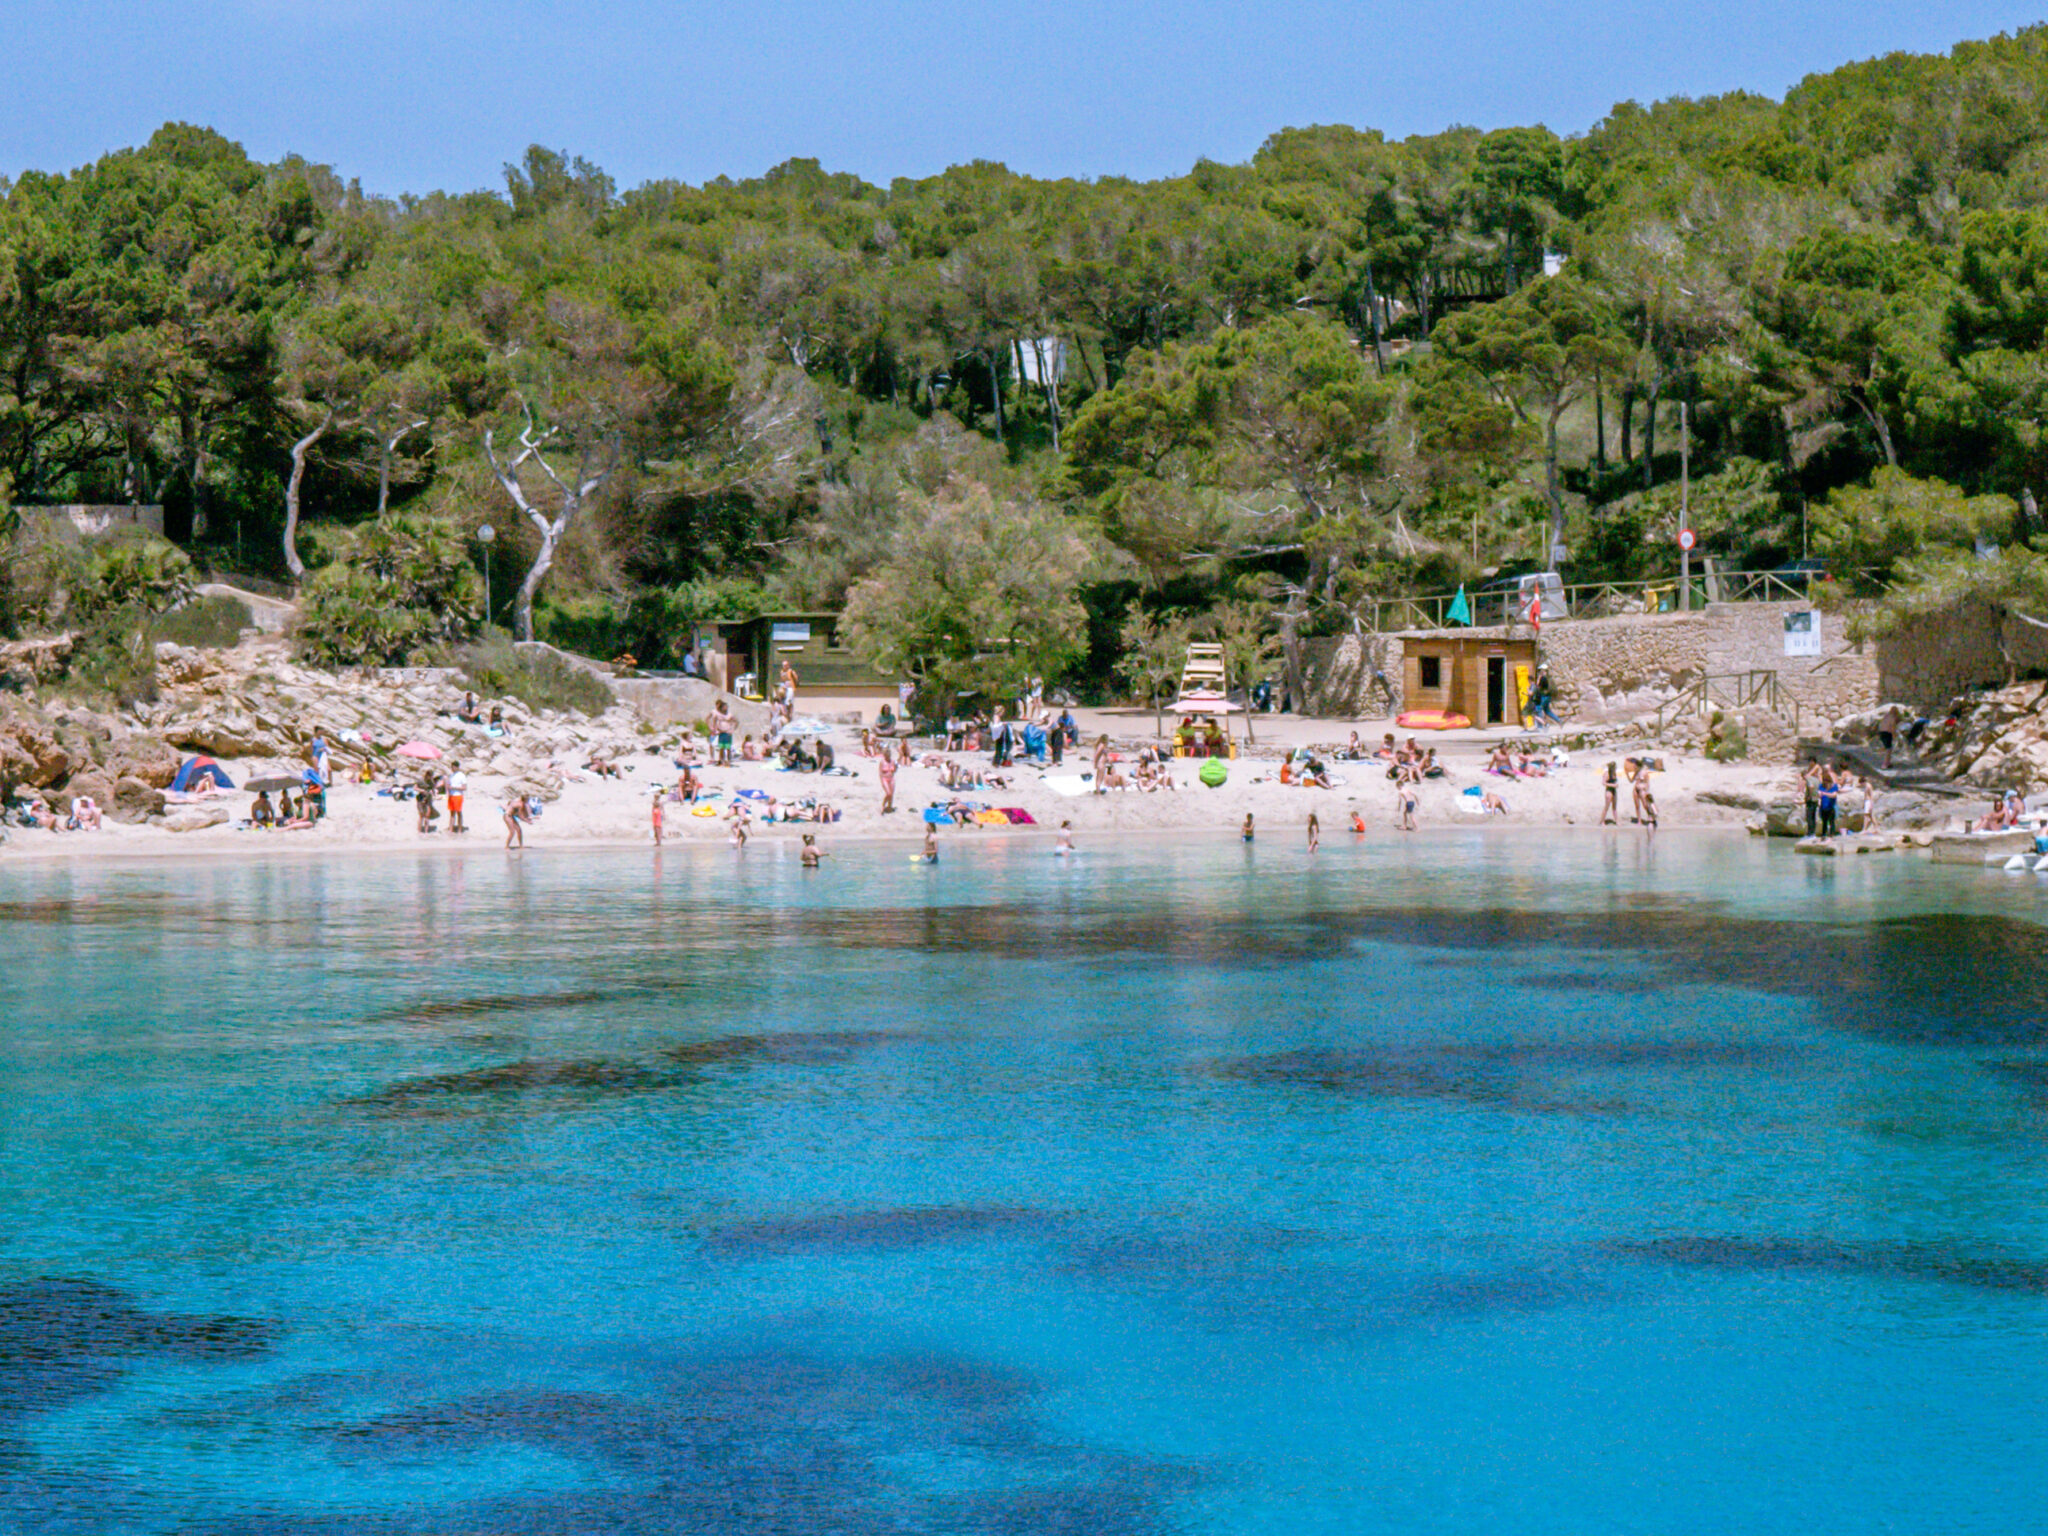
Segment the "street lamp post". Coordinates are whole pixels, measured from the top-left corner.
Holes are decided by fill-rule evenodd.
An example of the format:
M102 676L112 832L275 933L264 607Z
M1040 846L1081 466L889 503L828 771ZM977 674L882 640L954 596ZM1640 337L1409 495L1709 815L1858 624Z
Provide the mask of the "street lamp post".
M485 628L487 629L491 621L491 572L490 561L491 547L495 538L495 529L487 523L478 528L477 537L484 550L483 557L484 575L486 586Z

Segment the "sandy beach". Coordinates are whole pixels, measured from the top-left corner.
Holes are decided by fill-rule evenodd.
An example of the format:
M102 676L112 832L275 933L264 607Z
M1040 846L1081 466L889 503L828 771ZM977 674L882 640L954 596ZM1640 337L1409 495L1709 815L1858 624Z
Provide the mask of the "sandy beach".
M724 843L732 830L727 808L743 790L788 802L814 796L841 813L828 824L749 821L752 843L796 842L807 831L821 840L922 839L924 807L963 798L990 809L1025 811L1031 825L941 827L942 842L1050 836L1065 819L1079 840L1176 833L1235 835L1250 813L1262 839L1302 841L1312 813L1326 838L1354 832L1354 814L1368 831L1397 832L1398 790L1380 761L1330 762L1331 789L1279 783L1280 753L1297 742L1336 746L1353 730L1375 742L1388 724L1284 717L1259 722L1260 741L1228 766L1227 782L1213 789L1198 781L1199 760L1176 760L1168 769L1173 789L1090 791L1078 782L1090 769L1087 742L1109 733L1125 770L1152 735L1153 718L1124 711L1079 711L1085 746L1056 769L1023 762L999 773L1006 786L949 793L922 759L898 770L895 812L883 815L877 763L860 755L853 732L834 743L844 774L788 773L765 761L698 770L711 797L696 807L664 799L664 841L687 844ZM348 780L339 759L327 817L312 829L264 831L241 825L254 796L238 790L219 796L236 820L191 832L109 820L99 832L50 832L10 828L0 860L130 856L208 858L260 853L502 848L511 780L472 774L466 809L467 833L419 832L415 806ZM1507 733L1472 731L1433 738L1447 773L1419 786L1418 833L1444 828L1590 829L1598 826L1604 765L1627 754L1619 748L1578 755L1541 778L1511 779L1483 772L1487 754ZM654 788L672 789L680 775L665 747L619 757L617 778L576 770L526 833L529 848L585 849L651 846ZM1797 796L1789 768L1675 756L1649 749L1664 765L1652 778L1661 826L1738 828L1755 813L1755 803ZM236 783L291 765L274 758L223 762ZM1474 785L1493 790L1507 806L1506 814L1472 815ZM989 772L989 753L946 753L961 765ZM1622 827L1629 832L1629 795L1621 795Z

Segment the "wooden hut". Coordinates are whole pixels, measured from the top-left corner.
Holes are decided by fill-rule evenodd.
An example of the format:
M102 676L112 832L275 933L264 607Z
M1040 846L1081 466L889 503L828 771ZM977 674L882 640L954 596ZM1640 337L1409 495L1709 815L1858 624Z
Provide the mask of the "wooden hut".
M1438 711L1463 715L1476 726L1520 725L1522 700L1536 670L1536 642L1525 633L1514 637L1503 627L1412 631L1401 633L1405 709L1412 711Z

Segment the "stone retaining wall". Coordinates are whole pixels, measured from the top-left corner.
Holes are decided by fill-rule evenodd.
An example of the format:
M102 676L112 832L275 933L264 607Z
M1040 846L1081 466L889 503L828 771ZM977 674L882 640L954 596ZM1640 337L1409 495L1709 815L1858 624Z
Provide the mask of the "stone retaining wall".
M1784 617L1808 605L1789 603L1719 603L1691 612L1549 622L1537 635L1539 659L1548 667L1563 715L1590 722L1635 718L1706 674L1775 671L1781 690L1798 705L1801 732L1825 731L1833 721L1878 706L1880 671L1876 647L1850 645L1840 616L1819 613L1822 655L1796 658L1784 654ZM1308 712L1329 717L1357 717L1382 713L1372 674L1377 667L1400 692L1401 641L1398 636L1370 633L1310 642Z
M1802 732L1824 730L1835 720L1876 707L1879 700L1879 671L1873 647L1849 644L1839 615L1815 614L1822 635L1820 657L1786 656L1784 616L1807 608L1800 603L1730 603L1687 612L1551 622L1542 627L1538 653L1549 671L1565 715L1593 720L1636 716L1705 675L1775 671L1781 691L1797 704Z
M1974 687L2001 686L2008 680L2007 653L2020 676L2048 671L2048 632L2008 618L1984 603L1966 602L1940 615L1917 619L1875 642L1881 686L1886 701L1897 701L1918 712L1936 716L1944 715L1953 699Z

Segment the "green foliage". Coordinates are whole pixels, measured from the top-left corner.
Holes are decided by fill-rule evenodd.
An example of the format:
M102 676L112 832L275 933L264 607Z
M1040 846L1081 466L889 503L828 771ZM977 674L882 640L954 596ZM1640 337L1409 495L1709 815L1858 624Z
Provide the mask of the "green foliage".
M190 558L176 546L160 538L116 538L86 547L73 556L67 616L86 623L119 611L133 609L150 616L166 613L189 597L193 589L193 567Z
M1157 708L1161 701L1172 696L1186 666L1188 645L1193 635L1193 622L1188 614L1172 612L1150 615L1134 603L1127 611L1119 633L1123 653L1117 668L1141 699Z
M1859 584L1888 582L1899 565L1923 551L1970 551L1978 541L2000 542L2012 533L2017 509L2012 499L2001 495L1969 496L1955 486L1939 480L1920 480L1895 469L1879 468L1866 486L1840 488L1812 512L1813 543L1836 565L1838 579Z
M926 708L943 711L957 695L980 693L1002 698L1021 695L1031 678L1054 679L1085 647L1085 613L1075 591L1092 560L1086 543L1055 511L1036 503L998 503L985 485L950 484L933 497L915 494L886 561L851 590L844 613L844 629L855 649L879 669L917 679Z
M533 711L551 710L593 715L601 714L617 701L612 689L599 678L545 650L518 650L504 635L495 632L482 640L438 653L436 660L462 669L464 685L484 699L515 698Z
M395 514L352 531L338 546L333 561L312 575L303 592L297 642L301 655L328 666L411 664L431 647L466 639L481 623L482 581L468 563L458 530L445 520Z
M253 627L254 620L247 603L226 593L195 597L178 607L151 620L146 630L151 641L165 641L192 647L228 649L237 645L244 631Z

